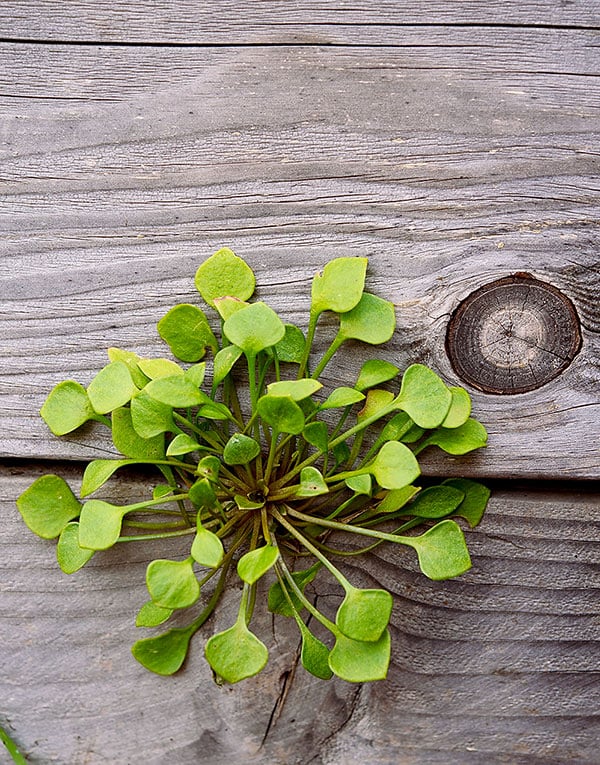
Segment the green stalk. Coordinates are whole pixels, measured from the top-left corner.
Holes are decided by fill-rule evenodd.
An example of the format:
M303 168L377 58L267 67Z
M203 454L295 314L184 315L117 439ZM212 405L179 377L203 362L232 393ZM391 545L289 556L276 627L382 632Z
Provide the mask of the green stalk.
M291 573L281 557L275 566L275 570L283 590L286 594L286 586L282 582L282 572L290 587L303 605L315 619L316 619L325 627L335 635L340 634L337 626L321 613L306 597L302 591L297 585L293 578Z
M302 356L298 371L297 379L303 378L306 370L314 338L316 327L320 314L311 310L309 315L309 319L305 343L303 356Z
M0 739L4 744L15 765L27 765L27 761L20 751L16 743L9 735L4 728L0 727Z

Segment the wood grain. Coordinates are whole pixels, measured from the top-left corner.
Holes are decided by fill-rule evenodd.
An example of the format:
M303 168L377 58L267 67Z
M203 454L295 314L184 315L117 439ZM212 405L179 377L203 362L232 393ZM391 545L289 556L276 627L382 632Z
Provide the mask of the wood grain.
M177 556L176 547L144 549L131 546L97 555L85 569L67 578L54 563L54 543L35 539L24 526L14 506L14 497L44 470L43 466L3 468L0 510L0 636L3 646L0 677L1 716L32 763L179 763L219 765L232 761L263 764L406 763L472 763L593 762L597 745L600 659L598 549L600 542L600 504L594 492L495 491L481 528L468 534L474 568L458 580L434 584L418 574L410 553L387 545L343 568L356 585L381 584L394 592L393 659L388 682L362 686L314 680L295 664L298 638L288 621L257 614L252 626L269 646L272 658L264 675L222 690L213 684L202 654L202 641L235 618L235 596L195 638L186 668L173 678L159 678L142 670L129 655L129 644L139 636L133 624L134 613L145 600L144 570L151 555ZM121 502L134 501L148 491L147 481L132 477L112 481L105 495ZM323 609L334 609L340 595L326 576L318 575L313 591ZM76 489L80 473L74 469L57 468Z
M218 44L297 43L310 44L363 42L367 34L374 43L389 39L398 28L416 24L451 28L458 25L469 27L533 26L539 28L600 27L598 5L592 0L576 0L566 3L556 3L549 0L508 0L502 4L502 13L495 16L484 0L462 0L446 3L435 0L424 0L416 4L405 1L383 0L377 3L347 1L314 3L305 0L258 3L248 0L233 2L229 0L190 0L147 2L128 0L75 0L61 4L51 0L5 0L0 7L0 28L4 37L49 40L189 44Z

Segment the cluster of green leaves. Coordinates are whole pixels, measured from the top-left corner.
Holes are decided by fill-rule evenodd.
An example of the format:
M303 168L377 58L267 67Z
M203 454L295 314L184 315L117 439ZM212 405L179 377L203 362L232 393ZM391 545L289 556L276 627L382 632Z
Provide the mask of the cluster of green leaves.
M28 528L43 538L58 538L57 557L63 572L74 573L97 552L120 543L186 537L186 551L177 557L152 560L146 570L148 598L136 617L138 627L158 627L184 608L194 614L188 625L138 640L131 651L140 664L161 675L171 675L182 666L192 637L214 611L234 567L243 584L238 615L232 627L207 639L204 652L218 682L234 683L259 672L267 663L268 649L250 629L259 580L269 572L268 609L296 621L302 638L301 664L311 673L326 680L334 674L353 683L385 678L390 656L391 594L385 590L354 587L331 560L341 554L356 554L386 541L413 548L421 571L435 581L457 576L472 565L457 516L476 526L488 501L488 489L470 480L453 479L422 489L415 485L420 473L417 455L430 446L458 456L486 444L486 429L470 415L471 401L465 389L447 386L429 367L415 363L403 373L389 361L373 358L362 365L352 385L338 387L324 395L319 377L340 346L350 340L376 345L389 341L396 327L393 304L364 290L367 258L340 258L330 261L313 279L307 332L284 322L264 301L249 302L256 287L252 269L229 249L222 249L207 259L198 269L194 283L203 299L220 319L220 331L215 334L204 311L192 304L175 305L158 323L158 332L184 366L168 358L142 358L135 353L111 347L109 362L86 387L69 379L54 387L40 413L54 434L63 435L94 419L111 429L114 445L123 458L93 460L84 471L79 500L60 476L46 475L36 480L18 499L18 507ZM152 497L121 506L93 497L122 466L153 465L161 477ZM340 584L343 599L335 615L321 613L307 596L306 588L322 568ZM311 352L320 316L325 312L338 316L337 330L326 352L316 361ZM344 534L365 536L366 546L340 548ZM297 568L310 555L311 566Z

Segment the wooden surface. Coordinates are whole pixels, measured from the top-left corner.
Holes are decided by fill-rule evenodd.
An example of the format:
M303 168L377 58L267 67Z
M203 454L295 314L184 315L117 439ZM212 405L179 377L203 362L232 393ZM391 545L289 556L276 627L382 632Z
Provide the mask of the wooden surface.
M358 3L109 2L8 0L0 5L0 444L3 462L0 521L0 722L10 729L32 763L145 765L243 762L317 764L592 763L597 761L599 684L598 587L598 497L600 416L599 51L599 3L508 2L493 10L484 2ZM106 455L111 445L90 431L55 440L36 414L52 384L69 377L86 384L106 361L105 348L113 344L151 356L166 354L154 325L173 303L196 300L191 278L199 262L225 244L247 259L257 273L261 295L290 320L305 325L310 278L331 256L370 256L369 288L397 305L398 333L380 354L402 366L417 360L433 365L450 384L459 382L444 350L445 327L461 300L483 285L521 270L551 284L572 300L581 322L582 348L570 366L550 383L528 393L502 397L472 390L475 414L487 425L491 439L484 453L454 460L424 453L428 473L491 478L495 495L482 527L469 535L475 567L460 580L435 585L416 575L412 560L385 546L351 574L381 582L396 594L393 665L388 682L362 686L316 682L299 669L286 686L298 643L288 624L258 623L273 653L267 674L230 689L213 687L198 644L184 673L165 681L142 671L129 655L135 609L144 600L144 568L151 551L111 552L70 578L55 566L52 546L29 535L16 512L13 500L35 476L50 470L69 476L75 489L84 459ZM352 377L364 357L357 347L329 379ZM139 492L139 480L122 478L110 488L122 500ZM330 598L329 583L316 581L316 595ZM227 607L205 633L227 621Z

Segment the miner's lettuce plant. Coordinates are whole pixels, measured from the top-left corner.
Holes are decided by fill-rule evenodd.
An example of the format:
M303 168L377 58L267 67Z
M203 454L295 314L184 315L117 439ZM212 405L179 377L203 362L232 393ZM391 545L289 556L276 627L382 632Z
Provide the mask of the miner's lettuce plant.
M249 265L226 248L205 260L194 281L214 320L195 304L176 305L158 323L158 332L176 358L146 358L119 348L108 349L109 362L86 387L71 379L57 384L40 411L54 435L65 435L92 419L111 429L113 444L123 457L92 460L85 470L78 499L61 476L40 476L18 499L17 505L28 528L45 539L58 538L57 559L63 572L75 573L98 552L119 544L180 538L179 555L150 561L146 573L148 599L137 613L137 626L155 629L189 608L189 623L136 641L133 656L150 671L169 676L183 665L191 639L213 613L228 585L237 591L235 571L242 585L237 617L231 627L208 638L204 654L218 682L234 683L261 671L269 659L267 646L249 629L262 577L271 580L267 598L270 611L296 621L302 641L301 660L307 671L324 680L334 675L352 682L385 679L389 664L392 597L386 589L356 587L334 562L342 555L357 555L386 541L411 549L422 572L434 581L459 576L472 565L458 517L473 527L480 521L490 493L484 486L466 479L451 479L420 489L418 455L428 447L459 456L486 444L486 429L470 416L471 401L465 389L447 386L430 368L416 362L401 373L389 360L370 358L347 384L325 391L319 378L344 343L384 344L396 329L393 304L364 290L367 258L336 258L313 278L307 331L286 322L263 301L252 301L256 279ZM133 465L154 466L158 480L152 496L117 506L97 496L116 470ZM318 610L305 589L318 576L331 576L340 586L341 603L335 614ZM325 312L338 318L327 349L318 359L312 344L318 331L331 331L332 321L318 323ZM344 547L350 535L359 542Z

